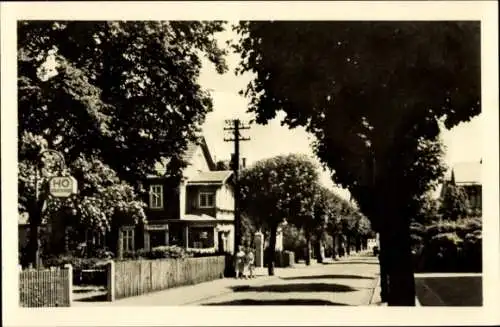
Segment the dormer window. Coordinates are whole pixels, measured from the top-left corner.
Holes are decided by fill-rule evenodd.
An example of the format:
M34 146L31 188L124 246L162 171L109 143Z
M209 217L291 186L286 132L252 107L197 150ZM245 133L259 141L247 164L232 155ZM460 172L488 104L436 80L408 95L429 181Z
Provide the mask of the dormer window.
M215 207L215 193L213 192L201 192L199 195L199 207L202 208L211 208Z
M163 185L157 184L153 184L155 185L150 185L149 196L149 205L151 209L162 209L163 207Z

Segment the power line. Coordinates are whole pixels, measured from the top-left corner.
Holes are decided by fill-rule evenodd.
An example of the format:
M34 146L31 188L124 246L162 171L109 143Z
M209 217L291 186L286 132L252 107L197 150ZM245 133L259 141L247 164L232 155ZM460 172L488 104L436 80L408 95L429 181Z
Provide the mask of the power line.
M251 139L247 137L242 137L240 131L250 129L249 125L245 125L238 119L234 119L232 120L225 120L226 127L224 127L224 131L231 131L233 135L231 138L224 138L224 142L234 142L234 154L232 162L232 167L234 174L235 185L234 190L234 220L235 224L234 239L234 250L236 254L241 241L241 215L239 201L240 203L239 167L240 169L240 141L248 141Z

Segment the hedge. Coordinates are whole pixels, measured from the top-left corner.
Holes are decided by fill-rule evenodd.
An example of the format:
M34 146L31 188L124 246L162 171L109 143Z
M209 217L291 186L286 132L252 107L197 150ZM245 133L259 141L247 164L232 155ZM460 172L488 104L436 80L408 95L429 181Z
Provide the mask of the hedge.
M411 225L412 244L415 261L415 271L438 272L482 272L482 223L481 218L466 218L455 221L444 220L436 222L428 226L423 226L415 223Z

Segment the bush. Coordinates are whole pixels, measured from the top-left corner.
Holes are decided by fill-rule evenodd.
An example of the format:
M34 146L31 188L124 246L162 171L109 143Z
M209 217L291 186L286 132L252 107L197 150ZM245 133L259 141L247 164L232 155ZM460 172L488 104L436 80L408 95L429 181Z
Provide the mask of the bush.
M202 257L218 255L216 249L212 248L201 249L195 248L190 248L186 250L185 248L174 245L175 246L161 246L155 247L148 251L149 250L140 249L134 252L128 252L123 254L123 260L153 259L164 259L168 258L175 259L180 259L192 257Z
M150 258L153 259L168 258L179 259L188 257L192 256L182 247L176 246L160 246L152 249L151 248L150 254Z
M477 272L481 271L482 259L482 223L481 218L467 218L454 221L445 220L437 222L425 228L425 234L417 233L418 228L412 228L412 242L417 271L448 272Z
M184 248L177 246L159 246L155 247L148 251L149 250L140 249L136 251L132 252L127 252L123 254L123 260L153 259L176 258L176 259L185 258L191 256Z
M71 264L72 266L73 270L96 269L101 267L108 261L100 258L83 258L77 257L70 255L61 255L59 256L53 256L47 257L43 259L43 263L45 267L62 267L67 264Z
M189 256L196 257L200 257L213 256L217 254L217 252L215 248L205 248L207 249L199 248L188 248L186 252Z
M295 259L297 260L304 259L304 249L306 246L306 240L304 230L298 228L292 224L289 224L283 227L283 249L289 251L295 252Z

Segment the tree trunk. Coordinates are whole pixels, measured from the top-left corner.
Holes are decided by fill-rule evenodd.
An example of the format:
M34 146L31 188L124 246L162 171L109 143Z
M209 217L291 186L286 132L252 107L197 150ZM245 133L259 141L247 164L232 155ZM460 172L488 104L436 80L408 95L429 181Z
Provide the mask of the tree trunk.
M39 228L41 225L41 206L40 202L34 205L37 207L32 208L29 212L29 224L30 228L29 235L27 251L27 263L32 265L36 268L40 268L41 264L40 251L41 253L40 245L41 245L39 232Z
M343 249L344 244L343 243L342 234L339 234L337 239L338 241L337 245L338 245L337 251L339 256L339 257L343 257L345 255L345 251Z
M361 237L359 234L357 235L356 236L355 242L356 252L360 252L361 250Z
M351 237L349 234L346 238L346 255L349 256L351 251Z
M380 267L381 289L381 294L380 292L382 302L388 302L389 283L388 278L387 259L386 242L385 243L386 235L382 231L379 235L379 263Z
M306 265L310 265L311 263L311 237L310 233L306 232L306 256L305 261Z
M337 252L336 249L337 243L336 245L337 241L337 237L336 234L333 234L332 237L332 259L335 260Z
M323 263L323 258L321 249L322 247L322 243L319 239L316 243L316 251L317 263Z
M268 263L268 275L270 276L274 276L275 255L276 249L277 225L272 225L270 229L270 238L268 252L269 252Z
M387 242L386 253L388 258L387 263L389 282L387 302L389 306L415 306L415 286L411 250L409 221L401 217L393 217L390 231L385 231L388 237Z

